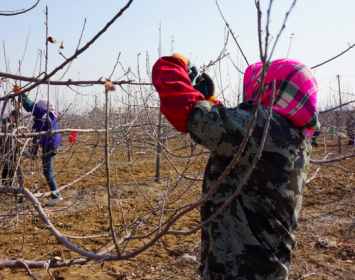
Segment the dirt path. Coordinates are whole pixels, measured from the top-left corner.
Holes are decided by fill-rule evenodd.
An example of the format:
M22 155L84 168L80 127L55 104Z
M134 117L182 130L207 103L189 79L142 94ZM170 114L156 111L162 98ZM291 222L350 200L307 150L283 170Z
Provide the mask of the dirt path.
M293 252L293 259L291 265L290 279L355 279L355 221L354 198L355 187L352 176L347 170L354 170L355 158L335 163L341 167L332 166L322 167L315 178L305 188L303 204L299 219L299 226L294 233L298 242L297 248ZM95 264L49 269L55 280L76 279L200 279L197 274L200 246L199 232L189 236L165 236L149 249L128 261L105 262ZM89 251L93 251L107 247L108 235L97 238L73 238L78 237L107 234L110 230L104 172L99 169L95 174L63 192L64 202L52 208L45 209L52 222L59 231L69 236L69 240L79 247ZM154 177L154 157L146 154L130 166L130 174L122 161L116 164L123 170L118 173L118 178L112 176L114 227L118 230L149 210L149 205L131 178L133 173L139 186L152 203L156 203L165 193L167 185L167 178L158 183L150 179ZM0 229L0 251L4 259L47 260L57 256L64 260L80 257L62 245L53 237L36 216L31 215L32 208L26 200L23 206L29 215L19 216L17 228L6 228L15 225L16 219ZM173 204L166 206L164 220L172 213L174 208L196 201L200 194L200 181L192 183L186 180L179 183L169 201ZM91 167L87 153L79 150L73 157L58 178L58 183L63 184L82 174ZM199 211L195 210L177 222L173 229L188 230L199 224ZM0 279L31 279L24 269L0 269ZM126 253L143 246L151 237L132 240L125 249ZM138 230L143 234L153 229L159 219L159 214ZM200 174L206 158L202 158L189 169L190 174ZM324 147L319 147L312 150L312 159L323 159ZM9 198L2 204L1 215L13 206L13 198ZM163 176L168 176L171 168L165 160L162 170ZM32 269L33 274L39 278L44 269ZM327 146L328 152L333 151L335 157L337 146ZM124 210L124 220L119 206L118 193ZM58 157L58 162L63 163L69 159L64 156ZM317 166L311 165L309 177L313 174ZM169 182L174 188L176 180L172 177ZM96 151L97 161L102 155L102 151ZM349 147L345 147L343 155L349 153ZM179 195L183 195L180 200L174 201ZM116 187L116 179L119 186L119 194ZM44 279L50 279L48 273Z

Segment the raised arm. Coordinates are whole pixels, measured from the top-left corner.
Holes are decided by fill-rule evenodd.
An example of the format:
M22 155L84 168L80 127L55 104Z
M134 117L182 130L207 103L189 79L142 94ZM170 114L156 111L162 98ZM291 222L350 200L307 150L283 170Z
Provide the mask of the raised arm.
M170 123L179 131L184 133L188 133L187 124L190 114L196 103L206 99L204 94L194 88L189 78L187 67L187 62L182 59L175 56L165 56L167 57L162 57L157 61L153 67L152 76L152 81L154 86L159 94L160 100L160 109ZM206 90L208 85L204 81L205 86ZM216 103L221 103L218 101L213 101Z
M22 103L24 109L28 112L32 112L33 107L35 103L36 102L34 102L28 98L26 94L22 94L22 95L18 97L18 101Z

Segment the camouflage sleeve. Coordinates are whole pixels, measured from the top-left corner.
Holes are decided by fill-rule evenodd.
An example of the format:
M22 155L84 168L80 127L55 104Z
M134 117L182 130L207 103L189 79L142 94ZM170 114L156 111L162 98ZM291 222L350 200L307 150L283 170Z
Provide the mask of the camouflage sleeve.
M199 101L191 113L188 124L188 128L191 138L199 144L200 144L212 152L216 152L220 156L229 157L235 154L238 149L241 142L242 141L251 116L251 110L240 110L238 107L234 108L227 108L220 104L215 104L209 101Z

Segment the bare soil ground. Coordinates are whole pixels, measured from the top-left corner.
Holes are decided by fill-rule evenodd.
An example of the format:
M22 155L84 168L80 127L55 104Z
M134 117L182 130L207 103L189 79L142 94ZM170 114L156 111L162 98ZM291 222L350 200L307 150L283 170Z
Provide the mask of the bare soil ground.
M355 186L353 176L355 158L350 158L329 166L321 167L315 178L306 185L302 209L299 219L299 226L294 233L298 242L297 248L293 252L293 259L291 265L290 279L355 279L355 220L354 199ZM90 263L80 266L74 266L49 269L54 280L74 279L201 279L197 274L200 247L199 232L186 236L166 235L149 249L129 260L112 262ZM101 236L110 232L104 165L93 176L89 176L62 192L64 201L54 207L44 208L56 228L74 244L79 247L92 252L106 247L110 237ZM150 202L156 202L164 195L169 177L169 185L174 186L177 179L172 175L177 174L167 160L163 160L162 171L163 180L154 183L155 165L155 156L146 152L139 154L135 154L127 166L122 156L121 149L115 155L117 178L113 172L111 179L113 198L114 227L119 230L124 223L128 224L149 209L149 204L141 194L142 190ZM28 214L18 216L18 226L15 218L0 229L0 257L10 259L47 260L56 257L71 259L79 256L58 242L46 228L33 211L33 207L25 200L25 204L18 206ZM78 143L73 147L65 146L55 159L55 172L62 172L56 177L59 186L65 185L89 170L103 158L103 147L92 148L90 138L84 143ZM201 181L182 180L168 201L163 217L167 218L174 208L194 202L199 198ZM39 172L29 173L37 164L28 160L24 164L27 185L44 185L44 191L48 188ZM199 224L199 211L194 210L175 224L172 229L189 230ZM0 269L0 279L31 279L25 269ZM197 159L188 170L188 176L202 176L208 154L204 154ZM337 141L328 138L326 152L331 152L327 159L339 156ZM144 245L151 238L141 238L130 242L124 253L129 252ZM325 152L322 139L318 139L320 146L312 150L312 159L323 160ZM159 221L159 214L139 229L141 234L149 232ZM1 204L0 214L8 213L5 205L11 210L14 206L13 197ZM181 173L188 159L180 159L173 162ZM351 147L343 140L342 156L352 153ZM40 279L44 269L32 269L32 273ZM311 178L318 166L310 164L309 178ZM120 212L117 185L124 214ZM94 235L101 235L97 238L77 238ZM44 274L44 279L51 279L48 274ZM48 198L42 201L42 205L47 202ZM183 144L175 143L176 147Z

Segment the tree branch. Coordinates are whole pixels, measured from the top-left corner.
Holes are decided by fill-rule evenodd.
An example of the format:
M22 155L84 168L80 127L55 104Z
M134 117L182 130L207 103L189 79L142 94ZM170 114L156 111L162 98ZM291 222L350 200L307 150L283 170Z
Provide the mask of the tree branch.
M133 1L134 0L129 0L129 1L112 19L112 20L107 23L104 28L91 39L85 46L78 50L67 60L57 67L50 73L45 75L42 79L38 81L34 84L25 89L24 89L19 92L17 92L7 95L8 98L13 98L17 96L19 96L35 88L39 85L46 82L60 70L65 66L75 59L81 54L85 51L104 33L105 33L108 28L122 15L125 10L129 8L129 7ZM0 97L0 100L5 100L6 96L2 97Z
M25 10L18 12L4 12L0 13L0 16L14 16L25 13L31 10L37 6L40 1L41 0L38 0L32 7L26 10Z
M222 16L223 19L229 31L238 47L242 55L248 66L249 66L249 64L246 57L245 56L235 36L228 23L224 17L222 13L217 0L215 0L217 6L221 16Z
M66 85L64 86L73 85L104 85L106 81L96 80L98 81L73 81L69 78L68 81L50 81L51 85ZM28 77L1 72L0 73L0 77L10 78L11 79L29 82L33 82L37 84L47 84L47 81L43 81L43 79L34 78L32 77ZM150 83L135 83L131 80L124 80L122 81L113 81L111 82L115 85L130 84L137 85L153 85ZM0 100L2 100L5 98L1 98Z
M355 44L354 44L347 49L341 53L326 61L315 66L311 67L311 69L314 69L327 63L339 57L351 49L355 46Z

